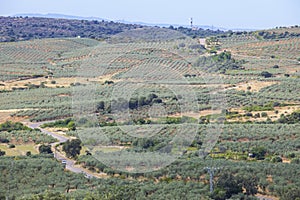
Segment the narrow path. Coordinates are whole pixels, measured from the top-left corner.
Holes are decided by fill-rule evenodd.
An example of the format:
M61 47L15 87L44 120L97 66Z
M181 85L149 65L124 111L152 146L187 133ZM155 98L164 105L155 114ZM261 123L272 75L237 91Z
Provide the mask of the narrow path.
M60 161L65 160L66 162L66 169L72 172L77 173L84 173L86 178L93 178L91 177L99 178L92 173L82 167L78 166L75 166L76 161L72 159L68 158L64 155L56 150L56 147L55 147L57 144L65 142L70 139L69 137L57 134L58 133L51 132L40 127L42 124L50 122L48 121L46 122L28 123L23 123L25 124L29 127L33 129L36 128L42 130L40 131L51 136L57 139L60 142L51 143L52 149L54 153L54 157L58 160Z

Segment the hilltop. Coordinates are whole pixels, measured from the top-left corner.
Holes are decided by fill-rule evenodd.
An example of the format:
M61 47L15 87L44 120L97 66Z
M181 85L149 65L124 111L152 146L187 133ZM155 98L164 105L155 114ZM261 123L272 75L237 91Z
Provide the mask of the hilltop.
M85 19L67 19L57 18L35 17L0 17L0 42L8 42L29 40L33 39L54 38L79 37L85 38L98 39L102 40L119 33L131 30L148 27L143 25L122 23L118 22L109 21L101 20L93 20L89 18ZM215 31L207 29L205 30L200 28L196 30L192 30L189 28L181 27L175 28L171 26L170 29L178 30L179 32L183 33L188 36L193 37L205 37L215 35L220 35L226 32L218 30ZM166 28L159 28L161 29L168 29ZM158 28L160 27L153 27Z

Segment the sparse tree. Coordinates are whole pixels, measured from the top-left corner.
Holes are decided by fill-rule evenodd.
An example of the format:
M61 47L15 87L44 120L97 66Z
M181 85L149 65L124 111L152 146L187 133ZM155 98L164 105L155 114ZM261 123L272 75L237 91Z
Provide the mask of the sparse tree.
M79 139L75 139L70 141L71 140L66 141L63 145L63 151L65 151L67 156L72 158L76 158L80 153L81 149L82 149L81 142Z
M47 145L41 144L43 145L39 146L39 153L42 154L42 153L47 154L51 154L52 153L51 146L52 145Z

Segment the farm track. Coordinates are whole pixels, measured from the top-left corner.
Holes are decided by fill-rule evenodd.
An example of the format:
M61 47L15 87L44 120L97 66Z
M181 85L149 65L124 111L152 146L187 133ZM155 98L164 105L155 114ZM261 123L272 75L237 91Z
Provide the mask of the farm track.
M49 122L47 121L43 122L35 123L23 123L28 125L27 126L33 129L35 128L39 129L44 133L53 137L57 139L60 142L51 143L52 149L54 153L54 157L59 161L64 160L66 160L66 169L72 172L77 173L84 173L86 178L100 178L99 174L98 176L93 173L90 171L83 168L82 166L78 165L75 166L76 162L75 160L68 158L64 155L61 152L57 151L56 146L57 144L65 142L70 139L70 137L64 136L44 129L40 127L42 124L47 123Z

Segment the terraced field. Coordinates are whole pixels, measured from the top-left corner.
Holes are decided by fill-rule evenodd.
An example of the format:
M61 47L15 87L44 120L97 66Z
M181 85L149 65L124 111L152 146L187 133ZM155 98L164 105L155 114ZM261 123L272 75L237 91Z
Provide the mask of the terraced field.
M294 178L299 172L300 147L299 140L300 77L299 72L299 37L268 39L249 33L221 37L216 47L203 46L205 39L183 37L180 33L173 34L174 38L164 37L165 32L157 34L157 38L147 37L143 31L125 33L103 41L77 38L35 40L19 42L0 43L0 121L54 121L71 117L74 127L59 127L67 134L81 139L85 151L75 158L81 166L110 178L116 177L123 181L142 181L153 186L154 182L160 184L193 184L200 188L207 197L212 197L208 191L208 180L204 167L208 165L226 169L235 181L242 181L244 191L250 191L250 186L257 192L241 195L269 194L286 200L286 195L299 190L300 182ZM0 144L0 149L5 151L7 156L25 155L27 150L36 155L37 151L32 143L52 143L52 139L38 132L0 131L0 139L7 139L17 147L13 149L4 144ZM218 181L225 176L223 172L217 171L216 176ZM69 183L71 190L78 191L80 187ZM58 167L51 162L45 161L57 171ZM46 160L51 158L44 157L39 159ZM61 151L63 145L57 145ZM249 186L249 181L256 184ZM59 185L59 192L64 192ZM25 164L27 158L22 158ZM44 186L52 189L56 187ZM5 177L6 183L10 181Z

